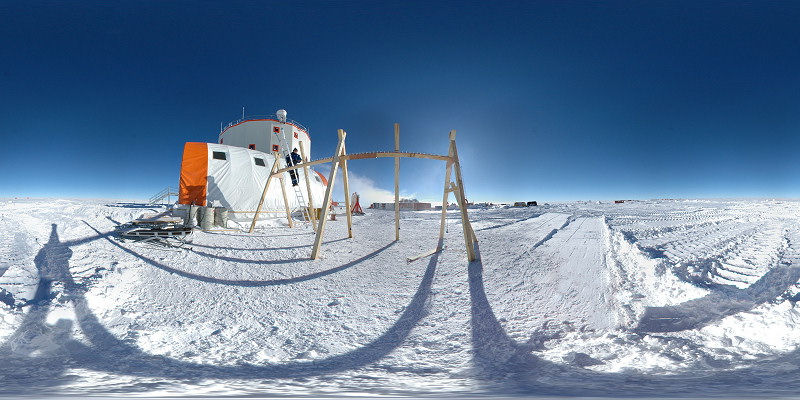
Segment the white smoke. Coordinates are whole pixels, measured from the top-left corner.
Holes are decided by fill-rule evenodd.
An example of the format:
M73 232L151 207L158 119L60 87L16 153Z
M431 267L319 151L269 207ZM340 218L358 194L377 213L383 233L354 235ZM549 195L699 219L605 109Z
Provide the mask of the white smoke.
M374 180L367 177L348 171L349 187L350 194L357 192L360 197L360 203L363 207L367 207L373 203L390 203L394 202L394 191L383 189L377 186ZM337 172L336 180L334 184L334 192L333 196L335 200L343 200L344 196L342 176L342 171L340 168ZM330 174L330 165L321 165L313 167L328 178ZM400 195L401 198L416 198L415 194L401 190Z

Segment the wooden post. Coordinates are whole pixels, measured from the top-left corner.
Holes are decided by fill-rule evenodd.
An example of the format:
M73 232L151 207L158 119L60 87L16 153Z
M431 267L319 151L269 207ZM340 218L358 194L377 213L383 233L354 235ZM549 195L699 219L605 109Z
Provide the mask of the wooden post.
M348 168L348 163L345 158L342 162L343 186L345 200L346 216L348 232L348 237L353 239L352 224L352 217L350 197L349 187ZM341 155L346 155L346 145L343 144L342 149L343 154Z
M340 162L340 158L343 152L346 133L343 129L338 130L339 141L332 161L331 170L329 175L328 184L323 202L322 216L319 221L311 256L312 259L318 259L320 248L324 234L325 223L328 217L328 212L331 202L331 198L337 172Z
M286 186L284 174L280 174L279 177L282 194L284 201L285 210L289 227L293 227L293 221L291 215L291 211L289 206L289 202L286 191Z
M474 242L476 241L476 237L469 220L465 195L464 196L463 184L455 139L456 133L454 129L450 134L452 150L453 150L455 175L456 177L456 185L458 189L454 194L458 199L462 222L462 228L469 262L477 259L474 248Z
M259 213L261 212L261 209L267 193L270 182L273 178L273 174L277 171L279 165L279 161L277 152L273 152L275 160L272 167L264 188L255 214L250 227L249 233L253 233Z
M453 159L451 159L446 162L446 168L444 190L442 205L442 210L439 239L441 244L445 234L446 215L447 205L449 197L451 182L450 180L453 163ZM452 158L454 155L454 132L451 131L450 136L450 144L448 152L448 156Z
M399 180L400 158L395 156L395 209L396 241L400 241L400 216L399 193ZM395 152L400 152L399 131L399 123L394 123L395 145Z
M315 224L315 213L313 205L313 197L311 187L309 172L309 168L305 166L305 162L309 160L306 159L304 148L303 141L299 141L300 152L303 162L303 168L305 176L306 185L308 196L308 203L307 209L309 217L309 222L315 232L317 228ZM295 173L297 174L297 169Z

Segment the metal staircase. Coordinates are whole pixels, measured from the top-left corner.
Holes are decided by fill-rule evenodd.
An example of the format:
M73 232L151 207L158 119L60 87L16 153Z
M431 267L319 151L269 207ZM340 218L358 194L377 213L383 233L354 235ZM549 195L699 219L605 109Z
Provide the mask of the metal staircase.
M168 188L163 189L148 200L148 204L151 205L159 203L166 198L167 200L167 204L172 204L171 197L174 196L179 196L178 189L170 187L166 187Z

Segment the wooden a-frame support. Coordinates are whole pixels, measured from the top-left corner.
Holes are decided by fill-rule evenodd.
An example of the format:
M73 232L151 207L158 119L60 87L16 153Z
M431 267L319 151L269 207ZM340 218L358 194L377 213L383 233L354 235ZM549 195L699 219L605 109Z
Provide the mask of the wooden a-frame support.
M403 157L432 159L446 161L446 169L439 240L435 249L409 260L420 258L442 250L445 230L447 206L450 192L453 193L459 206L468 260L473 262L476 258L474 244L478 241L469 220L461 170L455 139L456 130L449 133L450 143L447 156L401 152L399 148L399 124L395 124L395 152L376 152L347 155L345 143L346 131L338 130L339 140L333 157L279 169L277 151L275 155L275 161L267 181L249 232L252 233L266 195L271 180L275 175L280 178L289 226L293 226L282 174L287 171L302 168L308 178L308 167L314 165L328 162L332 163L328 179L328 184L322 204L322 214L316 222L315 239L311 255L311 259L318 259L332 200L332 194L338 169L342 167L342 178L344 187L348 234L349 239L353 237L347 160L386 157L395 157L395 220L396 240L400 240L399 213L399 159ZM455 183L451 179L452 171L455 171ZM310 185L306 179L309 196L311 195ZM301 151L304 153L301 142Z
M269 175L265 184L262 194L249 230L249 233L253 233L259 213L260 214L271 180L276 175L279 179L283 197L284 199L285 210L289 226L293 228L293 223L290 212L288 199L285 188L283 172L277 173L279 166L279 157L278 152L273 152L274 158L275 159Z
M307 191L309 197L307 207L307 213L309 218L309 222L314 230L316 232L315 219L315 213L313 205L314 204L313 199L310 180L309 169L304 163L303 168L304 172ZM306 159L304 147L302 140L299 143L301 158L305 164Z
M462 221L462 226L466 249L469 261L474 261L476 258L474 244L478 241L468 217L467 204L463 188L463 182L456 144L455 140L457 131L453 130L450 133L450 143L448 155L452 159L447 162L444 191L442 206L442 212L440 228L440 246L442 246L445 231L446 217L446 211L450 192L452 191L458 203ZM451 180L451 170L455 170L455 185Z

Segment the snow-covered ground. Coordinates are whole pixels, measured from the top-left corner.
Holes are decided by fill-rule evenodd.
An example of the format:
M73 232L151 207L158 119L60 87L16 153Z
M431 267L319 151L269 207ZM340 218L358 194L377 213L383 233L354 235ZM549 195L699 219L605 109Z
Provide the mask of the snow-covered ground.
M444 251L412 262L406 259L437 246L440 212L402 212L401 241L394 242L394 212L367 210L367 216L354 217L354 238L348 239L344 216L328 223L320 260L309 260L314 232L308 227L289 228L278 222L251 235L243 232L197 232L184 249L167 249L116 240L113 228L146 212L164 210L110 201L0 199L0 396L88 395L103 396L395 395L434 396L474 395L607 396L792 396L800 390L800 314L794 304L800 297L800 201L659 200L619 204L573 203L524 208L469 209L478 240L479 261L467 262L458 212L449 212Z

